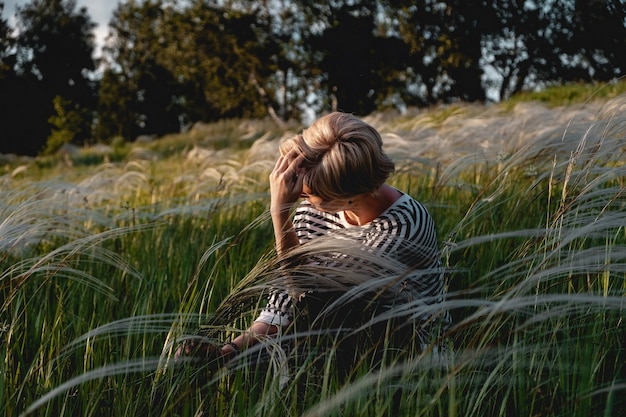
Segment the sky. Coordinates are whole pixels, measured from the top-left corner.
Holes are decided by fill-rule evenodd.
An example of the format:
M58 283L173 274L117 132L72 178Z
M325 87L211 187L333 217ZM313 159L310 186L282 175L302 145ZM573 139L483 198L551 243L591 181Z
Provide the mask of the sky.
M100 50L108 31L108 24L112 16L112 12L120 2L119 0L77 0L77 10L82 7L86 7L87 11L93 22L98 25L94 30L97 46L96 55L99 55ZM15 22L14 17L17 6L23 6L29 3L29 0L0 0L5 6L2 12L2 17L8 20L11 27L14 27Z

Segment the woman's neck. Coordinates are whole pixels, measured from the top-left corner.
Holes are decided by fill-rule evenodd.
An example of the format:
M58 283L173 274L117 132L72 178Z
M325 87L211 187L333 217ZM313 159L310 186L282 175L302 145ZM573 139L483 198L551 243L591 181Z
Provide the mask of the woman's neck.
M402 193L396 189L384 183L380 188L372 193L357 197L353 202L350 208L344 211L344 218L351 224L361 226L369 223L379 216L385 211L397 200L401 197Z

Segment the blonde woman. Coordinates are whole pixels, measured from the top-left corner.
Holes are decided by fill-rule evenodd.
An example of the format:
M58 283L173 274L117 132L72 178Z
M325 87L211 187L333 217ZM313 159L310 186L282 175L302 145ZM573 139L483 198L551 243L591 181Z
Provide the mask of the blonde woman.
M326 258L319 252L311 255L311 264L330 272L347 266L359 278L352 282L322 289L323 285L306 289L298 288L297 278L291 279L292 287L272 291L267 304L250 328L222 347L221 354L226 362L267 337L278 337L293 325L302 311L311 323L332 304L336 307L332 320L317 320L317 328L329 326L339 329L364 326L371 330L364 343L389 345L389 320L368 321L372 316L396 309L390 316L402 337L395 338L400 350L409 342L421 349L438 337L441 327L448 325L448 313L441 308L444 292L444 282L434 222L426 208L408 195L385 183L394 170L394 164L383 151L381 136L377 130L351 114L336 112L318 119L310 127L281 146L280 155L270 175L271 213L278 255L284 257L296 250L302 253L318 239L339 236L347 245L339 245ZM356 338L348 336L343 351L355 361ZM353 287L365 288L356 296L345 297ZM376 267L376 259L384 260Z
M278 257L300 260L289 270L283 286L272 291L265 307L250 327L216 352L225 364L242 352L256 345L254 352L264 352L264 342L286 340L286 348L318 350L320 362L324 362L328 351L334 352L337 369L343 377L347 376L352 366L367 354L374 361L380 362L384 350L412 354L435 344L449 322L448 312L441 306L444 296L444 279L434 222L424 205L385 182L394 171L394 162L383 152L381 135L373 127L351 114L334 112L315 121L309 128L281 145L279 157L269 177L271 200L270 209ZM210 347L192 341L179 347L175 356L190 355L208 358L215 354L204 350ZM267 356L261 355L254 360L262 362Z

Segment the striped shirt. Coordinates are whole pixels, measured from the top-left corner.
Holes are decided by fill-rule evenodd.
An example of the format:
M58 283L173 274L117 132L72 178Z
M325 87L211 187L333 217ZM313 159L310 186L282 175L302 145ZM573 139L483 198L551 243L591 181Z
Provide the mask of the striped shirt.
M425 207L404 192L389 208L368 224L363 226L356 226L349 223L342 212L330 213L319 211L305 200L297 207L293 222L300 243L304 244L322 236L338 235L347 239L354 245L370 254L394 261L404 269L399 280L394 283L396 293L402 302L412 302L420 299L426 306L442 302L444 297L444 284L443 269L440 262L437 236L433 220ZM294 309L294 297L285 289L273 291L270 295L267 305L256 320L278 326L288 326L293 319ZM339 265L351 264L357 269L367 262L352 255L355 251L351 251L349 255L332 255L332 261L326 260L326 266L333 262ZM425 322L430 319L427 314L416 318ZM384 276L384 271L380 272L377 277ZM389 273L398 276L398 271Z

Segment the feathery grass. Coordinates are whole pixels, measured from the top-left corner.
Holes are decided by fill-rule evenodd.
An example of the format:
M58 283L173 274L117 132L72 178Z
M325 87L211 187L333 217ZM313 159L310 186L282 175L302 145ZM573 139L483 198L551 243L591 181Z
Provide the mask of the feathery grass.
M332 349L301 358L287 380L278 355L269 370L252 378L247 363L259 350L247 350L229 368L218 371L172 365L173 350L183 337L203 337L216 342L227 340L251 323L270 288L288 279L301 285L345 285L345 300L374 288L352 271L334 267L331 280L326 269L278 262L273 255L271 223L268 214L267 177L283 133L263 129L248 132L249 144L228 149L225 142L211 148L208 137L185 145L171 137L167 155L151 160L131 151L126 161L105 164L45 181L18 176L2 178L0 213L0 272L1 306L0 407L6 416L37 415L205 415L402 416L560 416L619 415L625 408L626 209L625 182L626 96L609 100L549 109L536 104L520 103L507 112L495 107L456 108L444 115L372 116L367 119L384 133L386 148L398 163L392 183L426 204L436 220L448 277L448 295L442 306L452 312L453 324L437 344L446 343L447 353L433 351L436 345L408 351L374 371L364 358L346 383L337 379ZM420 315L439 307L426 303L409 303L390 310L389 316ZM309 251L333 251L337 242L320 239ZM165 142L152 145L151 152L162 153ZM382 266L401 275L393 263Z

